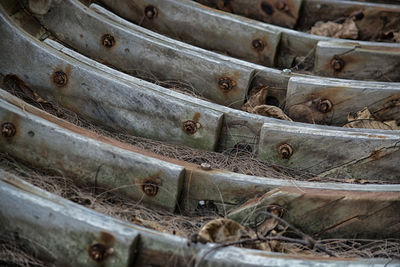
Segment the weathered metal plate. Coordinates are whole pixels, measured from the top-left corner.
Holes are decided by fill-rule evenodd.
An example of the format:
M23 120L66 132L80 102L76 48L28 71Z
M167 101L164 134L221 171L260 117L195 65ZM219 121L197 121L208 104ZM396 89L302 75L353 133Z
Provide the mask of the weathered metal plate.
M291 124L286 122L277 120L270 118L244 112L215 104L196 98L185 95L169 90L162 90L158 87L160 93L164 93L176 98L179 101L183 100L194 104L206 107L220 112L224 114L224 120L220 135L218 150L222 151L226 149L230 149L240 144L246 144L254 151L258 150L260 133L261 128L264 123L272 122L285 127L294 127L295 130L304 128L304 131L307 131L308 127L314 127L309 125L296 123ZM121 79L132 82L138 82L139 80L135 79L130 76L109 68L68 49L53 41L47 39L47 43L66 54L77 59L86 64L94 66L100 70L111 74ZM281 77L282 84L289 78L290 74L280 76L280 72L272 73L268 76L265 72L261 72L256 79L272 79L274 76L277 81ZM366 92L373 89L373 85L377 86L381 83L363 82L361 84L367 84ZM317 174L326 171L325 167L315 166L314 170ZM353 142L355 138L351 135L345 134L345 142ZM150 84L142 81L139 85L143 88L147 88ZM340 128L340 133L349 131L352 134L353 129ZM331 128L327 126L319 126L320 131L325 131ZM361 173L357 173L362 177L370 175L369 171L364 174L360 168ZM282 139L278 143L286 142L285 136L282 136ZM358 130L370 135L369 130ZM314 153L306 148L303 153ZM323 155L329 156L330 151L325 151ZM328 82L338 80L323 78ZM370 179L376 179L375 174L371 174ZM344 176L352 176L351 172L347 172ZM149 87L149 89L156 90L155 87ZM299 165L296 169L303 169ZM316 77L315 81L320 81ZM301 79L292 77L292 79ZM274 137L279 139L279 136ZM388 172L391 167L389 166Z
M35 90L42 97L53 99L82 116L116 129L125 131L129 133L153 139L182 144L201 149L212 150L216 147L221 126L223 114L185 101L178 101L173 97L147 90L137 84L124 82L119 78L97 70L91 66L82 63L64 55L27 35L17 26L8 20L2 12L0 32L7 42L0 42L0 59L2 63L0 67L0 73L5 76L9 74L16 75ZM189 121L199 125L194 133L185 131L184 124Z
M250 0L231 0L227 1L215 0L196 0L197 2L226 11L244 16L250 18L285 27L292 28L296 25L299 16L299 12L302 4L302 0Z
M363 179L384 180L388 182L399 183L400 179L399 173L400 167L397 163L400 156L400 131L355 129L346 129L332 126L328 127L307 124L287 125L272 123L265 123L261 130L259 150L259 157L269 162L288 167L307 171L324 176L346 178L356 178Z
M368 82L331 79L306 78L300 77L293 77L289 80L287 94L287 100L285 108L289 116L293 119L297 118L304 122L342 126L348 122L347 117L349 113L354 113L359 111L366 107L370 110L372 114L377 115L382 121L395 120L400 120L400 108L398 104L400 100L400 86L396 83L377 83ZM329 101L332 105L331 111L326 112L318 107L322 101ZM303 106L302 110L299 105Z
M196 264L200 266L317 266L325 265L334 267L345 266L365 266L365 264L381 266L388 263L388 259L341 259L317 258L309 256L296 256L232 247L221 248L209 254L199 263L201 256L216 246L212 244L192 244L188 247L188 239L161 233L114 219L39 189L0 169L0 219L2 224L1 233L17 232L20 239L26 245L38 252L39 256L45 256L58 264L72 264L88 266L127 266L134 263L139 266L149 265L156 266L164 265L185 266ZM88 255L91 247L102 247L113 253L100 262L95 262ZM391 260L390 264L398 264L398 260Z
M383 43L381 46L365 46L358 42L319 41L316 50L314 68L314 72L319 75L335 77L339 78L356 79L372 80L390 82L400 80L400 46L396 47L385 47Z
M34 187L27 183L0 169L0 196L1 200L0 209L0 221L2 226L0 232L3 235L14 233L20 242L51 262L58 266L105 266L128 266L133 259L139 240L139 232L135 229L125 226L121 223L116 223L116 220L106 216L102 216L91 210L83 208L77 204L73 203ZM104 250L105 259L101 261L102 249ZM95 260L96 255L101 258Z
M339 236L343 238L353 238L355 235L358 238L376 238L377 234L382 238L390 238L399 237L400 227L398 223L400 219L400 214L397 212L400 208L400 192L398 187L392 191L379 192L379 186L370 185L358 191L340 190L307 189L294 186L278 188L267 193L260 197L255 197L240 207L230 212L228 217L242 223L252 225L258 225L255 220L259 220L264 217L260 215L273 205L281 207L285 212L283 219L291 222L297 227L317 238L330 238Z
M43 168L56 169L77 178L81 183L86 183L94 187L105 188L118 188L119 192L131 198L140 200L149 205L158 206L171 211L175 210L177 201L180 195L181 187L184 177L184 168L175 164L171 164L108 144L102 143L105 139L93 133L83 131L82 129L52 116L31 106L2 90L0 90L0 124L11 123L15 128L15 135L10 137L0 136L0 150L24 161ZM145 193L148 184L150 190L155 191L155 195ZM86 133L85 138L81 135Z
M304 0L301 11L302 15L299 17L296 29L305 31L310 30L315 23L319 21L337 21L342 18L356 16L355 23L358 29L358 39L367 41L379 38L381 34L386 33L391 31L395 32L400 31L400 6L371 3L363 3L351 1L331 0Z
M280 37L280 31L264 27L263 23L247 21L234 16L217 13L193 1L169 0L146 0L124 1L102 0L101 2L109 9L122 17L151 30L208 50L221 52L231 56L266 66L274 66L274 60ZM157 15L153 17L149 17L145 16L145 10L149 10L153 6L157 11Z
M173 82L183 85L199 95L209 99L214 102L233 107L240 107L244 102L253 74L253 70L243 65L236 64L228 57L197 48L155 33L128 22L97 6L92 7L103 14L98 14L77 1L71 0L53 2L49 12L42 16L38 16L39 21L60 40L85 55L102 62L109 64L126 73L153 78L161 82Z

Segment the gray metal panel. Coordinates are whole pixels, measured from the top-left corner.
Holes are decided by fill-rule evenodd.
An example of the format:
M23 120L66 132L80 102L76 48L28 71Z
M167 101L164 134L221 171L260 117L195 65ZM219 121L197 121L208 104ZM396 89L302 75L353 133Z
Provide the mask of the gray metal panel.
M371 82L367 83L360 81L319 78L293 77L288 82L287 100L285 108L289 115L291 110L296 110L293 105L304 105L311 109L304 109L304 114L295 114L296 116L305 118L310 115L307 111L312 111L312 118L315 123L343 126L347 121L347 117L350 112L356 112L361 110L366 106L374 114L383 120L400 120L400 108L397 104L400 98L400 86L396 83ZM318 110L318 103L324 100L328 100L332 103L332 107L331 111L325 113Z
M314 72L319 75L351 79L373 80L390 82L395 81L400 81L400 46L388 48L377 46L365 46L359 42L321 41L317 44L315 57Z
M97 10L103 14L98 14L77 1L67 0L53 3L52 7L46 15L38 16L41 23L55 35L58 39L72 47L81 53L97 60L111 65L127 73L135 75L144 75L162 81L181 83L185 85L196 93L217 103L234 107L240 107L244 101L253 75L253 70L243 65L236 64L228 57L196 48L186 44L155 33L123 20L98 7ZM232 86L228 88L221 87L221 81L224 77L231 80ZM104 44L104 35L112 39L107 39L110 43ZM118 20L117 24L114 20Z
M87 183L91 186L102 188L118 188L119 192L133 199L140 200L149 205L162 207L173 212L180 194L185 171L183 167L152 158L102 142L95 134L88 132L84 139L78 128L39 111L38 115L45 117L39 117L25 111L24 109L36 109L28 106L22 101L1 90L0 95L0 123L12 123L16 129L15 136L8 138L0 136L0 150L24 161L43 168L60 170L66 174L75 177L83 183ZM152 182L158 185L158 193L154 196L145 195L143 186L148 182ZM49 121L49 118L69 127L69 130Z
M267 161L275 164L308 171L312 173L317 173L321 176L381 180L396 183L400 182L398 161L400 156L400 136L399 131L355 129L347 129L336 127L325 128L317 127L308 124L288 125L279 125L276 123L265 123L261 130L259 149L259 157ZM288 144L291 147L292 153L285 152L287 156L279 155Z
M217 13L198 4L193 1L169 0L151 0L125 1L101 0L110 10L131 21L144 27L171 37L209 50L222 52L241 59L267 66L273 66L275 55L280 39L280 31L272 30L258 22L251 22L232 16L221 13ZM151 5L157 9L157 16L150 19L145 16L145 9ZM253 44L253 40L261 40L263 47L255 47Z
M0 69L2 75L13 74L17 75L33 88L41 96L54 99L65 107L85 117L106 125L115 129L157 140L183 144L205 150L214 150L218 140L223 114L185 101L176 101L175 97L153 91L146 90L134 83L123 82L117 77L101 72L94 68L68 57L28 36L17 26L8 20L6 15L2 12L0 32L6 41L0 43L0 58L2 62ZM201 125L194 134L187 134L183 129L183 124L187 121L193 121ZM64 84L55 84L58 73L65 75ZM156 88L159 86L151 85Z
M2 223L1 233L18 231L23 240L29 239L29 245L43 254L49 254L60 263L68 264L73 263L82 264L86 266L98 266L87 255L87 248L94 244L103 243L108 248L112 248L114 253L100 263L106 266L126 266L134 261L137 265L164 265L172 262L177 266L187 266L191 260L201 266L325 266L335 267L344 266L385 266L394 266L399 264L397 260L379 259L325 259L308 256L296 256L232 247L221 248L209 254L199 263L200 257L213 248L216 244L195 244L187 245L188 240L180 237L164 234L120 221L83 207L37 188L0 169L0 219ZM66 245L72 256L66 255ZM107 243L106 240L114 240L114 243ZM81 230L86 230L86 234L82 234ZM109 238L102 240L101 236ZM52 246L48 244L57 244Z

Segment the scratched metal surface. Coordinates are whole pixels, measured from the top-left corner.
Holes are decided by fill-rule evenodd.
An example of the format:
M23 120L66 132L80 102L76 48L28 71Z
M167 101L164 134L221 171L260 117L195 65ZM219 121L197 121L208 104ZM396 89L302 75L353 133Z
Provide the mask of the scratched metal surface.
M158 32L181 40L187 42L207 48L207 44L205 41L199 42L194 42L184 33L188 31L197 33L205 38L210 35L217 39L214 30L215 26L214 21L221 25L230 25L230 28L224 30L224 34L219 34L219 39L223 40L225 35L234 35L245 26L248 28L247 32L253 32L255 28L261 27L270 31L276 34L280 33L280 40L278 49L275 52L275 67L284 68L290 68L294 66L296 57L298 59L305 56L311 57L314 55L316 46L319 41L332 41L337 39L309 34L273 25L250 20L243 17L226 12L211 10L208 6L197 5L191 1L185 0L174 1L166 7L162 6L162 1L153 0L152 7L159 8L162 15L155 17L149 21L145 16L146 4L141 2L133 4L127 1L116 1L102 0L102 3L116 13L127 19ZM386 60L393 58L400 60L397 51L400 49L398 44L370 42L340 39L341 42L352 42L364 47L371 47L366 50L361 50L355 53L353 64L360 73L354 73L352 79L363 79L367 77L363 70L364 66L368 65L372 69L379 72L382 67L387 66ZM202 23L186 23L185 27L179 27L179 21L181 16L188 17L200 12L199 10L203 10L201 19ZM399 68L395 68L390 71L391 81L400 81ZM372 53L378 53L382 56L371 60L367 57ZM231 55L245 59L231 49L226 51ZM374 75L376 76L366 78L387 81L385 77ZM250 51L248 38L243 40L246 40L241 47L246 47ZM179 10L181 15L177 17L175 10ZM315 67L314 71L318 73L319 69ZM265 35L271 35L271 33L265 32ZM340 75L336 77L348 78ZM260 64L264 63L257 61L253 61ZM331 75L329 72L323 75Z
M36 116L24 110L24 102L0 90L0 124L11 123L16 127L16 134L9 138L2 137L0 141L1 151L7 153L41 168L50 169L57 169L68 175L76 177L83 183L101 187L120 188L119 192L133 199L140 200L149 205L158 206L170 211L174 211L176 207L176 201L180 195L184 174L184 167L174 165L108 144L97 142L92 138L100 138L94 134L89 133L85 136L79 135L79 129L65 122L57 122L66 124L70 129L64 128L48 120L58 120L51 115L40 112L42 117ZM147 183L152 183L157 187L155 196L145 194L144 188Z
M83 54L97 60L113 66L124 72L135 75L143 75L154 78L158 81L181 83L194 92L217 103L238 108L243 104L253 75L253 70L245 65L235 64L235 60L219 54L200 49L155 33L130 23L117 23L109 18L113 15L101 15L86 7L78 1L68 0L53 3L45 15L38 16L39 21L61 41L67 44ZM224 86L222 83L224 79L228 79L230 84ZM105 35L109 37L104 41Z
M368 262L368 266L383 266L388 263L388 259L323 259L304 256L300 257L232 247L223 248L206 256L203 261L198 262L201 256L216 245L210 244L192 244L188 246L188 240L183 238L153 231L109 217L39 189L23 181L19 178L0 169L0 220L2 224L1 233L18 231L20 239L28 246L34 249L40 256L49 258L58 264L93 266L130 266L134 264L138 266L151 265L162 265L187 266L192 263L201 266L328 266L334 267L345 266L365 266ZM98 250L109 253L99 253L103 260L95 260L89 255L97 255ZM387 267L398 264L397 260L392 260Z
M41 95L55 100L65 107L85 117L118 130L153 139L183 144L201 149L214 150L217 144L223 114L185 101L176 101L176 98L148 90L144 90L133 83L122 82L119 78L97 70L91 66L79 62L62 54L27 35L2 12L0 32L7 42L0 42L0 59L2 63L0 67L0 72L3 76L10 74L17 75L33 88ZM187 120L199 125L195 132L184 132L184 124ZM57 73L63 73L66 78L63 85L54 83ZM34 68L25 62L31 62Z
M286 128L291 129L304 129L304 132L311 130L317 133L332 130L336 131L338 135L342 135L347 136L342 138L336 136L343 146L350 142L357 142L358 138L348 133L353 133L354 129L314 125L310 124L290 123L240 111L207 102L203 100L194 98L171 91L165 91L178 99L185 99L191 102L224 113L224 122L220 134L219 146L220 150L234 147L237 143L245 143L250 145L255 152L260 152L266 149L271 149L275 151L280 144L287 142L286 135L275 135L273 139L267 144L260 143L260 131L264 123L276 123L278 129ZM48 39L47 43L65 53L104 71L117 76L121 79L132 80L131 76L122 74L71 51ZM316 142L316 145L320 146L319 154L315 154L316 150L309 150L308 147L302 147L302 153L308 154L312 157L317 157L324 158L330 155L335 155L336 152L330 150L330 143L319 143L318 139L318 135L312 135ZM392 168L383 169L386 158L376 158L375 160L377 171L382 171L382 175L378 179L386 179L384 174L390 174L389 180L393 180L397 176L397 171ZM317 174L322 173L332 167L340 167L342 163L341 159L332 157L330 165L322 164L315 164L313 169ZM361 173L354 174L348 170L344 171L345 176L361 177L368 179L376 179L376 176L366 171L363 173L360 167ZM364 148L365 153L373 153L379 145L380 139L369 138L368 142L377 143L373 146ZM350 88L356 88L356 82L350 83L344 80L327 79L326 84L342 82ZM368 129L356 130L372 137L379 134L388 132L376 131ZM378 89L383 87L382 83L367 83L369 89L364 92L365 96L369 92L373 92L372 88ZM303 164L302 157L295 157L292 161L296 163L292 167L296 166L297 169L303 169L300 164ZM393 138L400 137L399 130L392 133ZM349 157L357 158L360 154L350 152ZM387 84L389 91L395 89L395 84ZM312 82L318 84L322 82L318 79L311 79L308 83ZM260 158L267 159L263 153L259 153ZM303 80L307 79L293 77L292 79ZM329 89L324 89L322 93L328 93ZM378 99L386 95L379 95ZM141 83L145 87L147 83ZM332 99L333 103L337 103ZM299 138L303 135L299 134Z

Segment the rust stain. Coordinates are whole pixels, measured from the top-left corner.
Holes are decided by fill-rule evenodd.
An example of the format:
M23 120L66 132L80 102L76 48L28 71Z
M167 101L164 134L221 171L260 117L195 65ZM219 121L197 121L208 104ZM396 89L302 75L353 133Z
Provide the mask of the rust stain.
M158 187L159 188L162 184L162 182L160 178L159 179L160 175L161 177L162 171L157 171L156 173L148 177L143 178L136 180L135 179L135 183L142 192L146 194L143 189L143 186L147 184L152 184Z
M113 244L115 242L115 238L112 234L102 231L100 233L100 241L102 244L109 245Z
M369 156L371 160L376 161L374 160L378 160L385 156L384 152L383 154L381 150L377 150L372 152L371 152Z
M201 117L201 114L197 112L194 114L194 115L192 120L197 123L198 123Z

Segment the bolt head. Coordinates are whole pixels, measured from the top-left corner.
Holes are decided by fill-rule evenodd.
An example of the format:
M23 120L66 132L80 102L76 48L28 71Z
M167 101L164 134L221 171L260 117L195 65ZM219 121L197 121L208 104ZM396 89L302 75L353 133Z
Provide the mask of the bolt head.
M331 111L333 106L333 104L328 100L326 99L322 99L324 100L320 100L320 102L318 104L318 110L323 113L327 113Z
M211 169L211 165L208 163L201 163L201 169L206 170L210 170Z
M345 63L342 58L337 57L335 57L331 60L330 64L332 68L336 71L338 71L342 70L345 64Z
M110 34L104 34L102 37L102 43L104 47L109 48L113 47L115 44L115 38Z
M57 86L61 87L67 84L68 79L66 73L65 73L62 71L55 71L53 75L53 81Z
M158 11L156 7L149 5L150 6L146 6L144 11L145 15L148 19L152 19L158 15Z
M195 122L195 121L190 120L183 122L183 130L186 134L191 135L195 134L196 133L198 129L198 124L200 124Z
M252 41L252 44L253 48L257 51L261 51L263 50L265 46L263 41L260 39L256 39Z
M236 87L236 82L231 79L232 78L226 77L222 77L218 79L218 84L219 88L226 92L232 90L235 85Z
M6 138L10 138L14 136L16 133L16 128L13 123L8 122L6 122L1 125L1 132L2 136Z
M106 245L99 243L98 243L91 245L88 249L88 253L89 255L94 261L99 262L104 261L107 257L113 253L113 249L106 246Z
M158 187L157 183L151 180L148 180L143 183L142 188L143 192L148 196L152 197L156 195L157 195L158 191Z
M277 149L279 157L282 159L289 159L293 154L293 148L288 144L283 144L279 146L278 147Z

